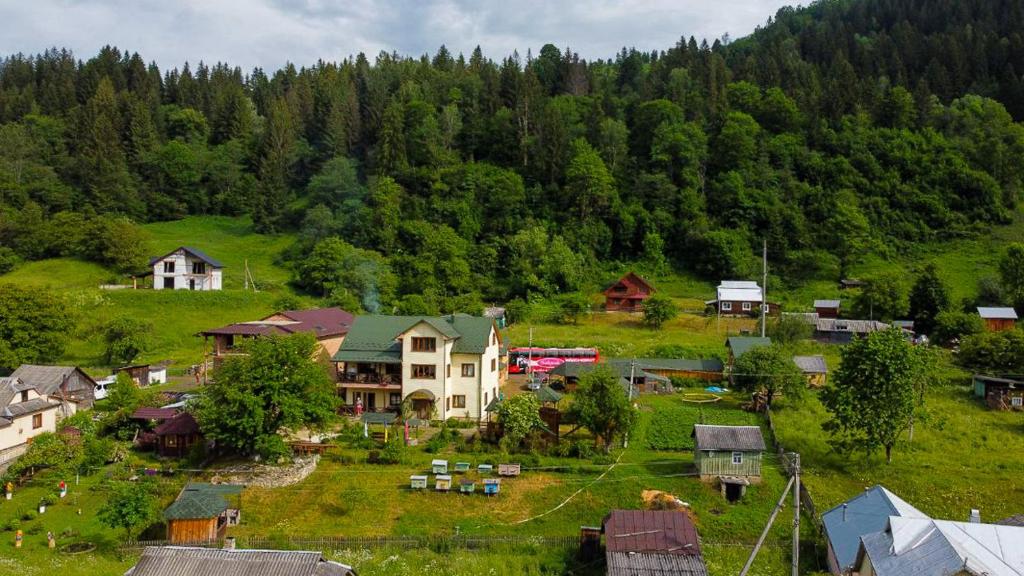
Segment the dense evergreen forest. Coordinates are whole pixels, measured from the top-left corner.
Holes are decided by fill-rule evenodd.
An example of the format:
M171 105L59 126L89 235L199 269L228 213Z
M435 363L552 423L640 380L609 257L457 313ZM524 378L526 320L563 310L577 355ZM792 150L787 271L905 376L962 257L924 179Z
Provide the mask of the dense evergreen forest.
M435 55L416 58L384 53L272 72L200 63L163 71L136 54L109 47L84 62L65 50L6 57L0 64L0 267L57 255L77 255L129 270L138 265L138 234L131 223L175 219L190 214L250 215L261 232L296 231L300 240L288 256L304 289L372 310L382 301L400 303L405 312L463 308L467 303L570 292L583 286L590 271L613 262L633 262L648 270L676 267L713 279L751 272L763 238L786 281L837 277L866 253L896 251L907 244L976 234L1009 219L1020 198L1024 170L1024 114L1024 0L837 0L817 2L805 9L785 9L747 38L710 44L686 37L667 50L648 53L626 49L610 60L583 61L570 49L547 44L535 55L490 58L477 49L466 58L441 47Z

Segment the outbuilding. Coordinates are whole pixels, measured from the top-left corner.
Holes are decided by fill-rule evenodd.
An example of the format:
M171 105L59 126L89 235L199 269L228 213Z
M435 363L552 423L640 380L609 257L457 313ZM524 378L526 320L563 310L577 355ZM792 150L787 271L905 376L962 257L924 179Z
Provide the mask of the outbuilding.
M761 429L757 426L733 426L696 424L691 437L695 439L694 462L703 481L721 480L723 494L732 501L744 493L746 484L760 482L762 455L766 446Z
M819 388L823 386L827 383L827 375L828 371L826 361L823 355L813 355L809 356L794 356L793 360L795 364L807 378L808 385L813 388Z
M187 483L176 499L164 512L164 517L167 522L167 539L172 543L193 543L217 540L223 538L227 527L238 523L241 514L235 498L241 493L242 486L226 484ZM233 506L229 499L236 502Z
M603 291L605 298L605 311L639 312L643 310L643 304L655 291L654 287L645 279L633 272L629 272Z
M989 408L995 410L1008 410L1019 411L1024 410L1024 381L976 374L972 378L975 396L983 399Z
M603 521L602 529L605 540L607 576L659 576L663 575L688 576L706 576L708 572L702 555L696 528L686 512L671 510L613 510Z
M841 301L837 299L822 299L814 301L814 309L820 318L838 318L840 311L840 307Z
M1015 323L1018 318L1016 311L1010 307L978 307L977 312L982 319L988 331L1000 331L1011 330L1015 327Z

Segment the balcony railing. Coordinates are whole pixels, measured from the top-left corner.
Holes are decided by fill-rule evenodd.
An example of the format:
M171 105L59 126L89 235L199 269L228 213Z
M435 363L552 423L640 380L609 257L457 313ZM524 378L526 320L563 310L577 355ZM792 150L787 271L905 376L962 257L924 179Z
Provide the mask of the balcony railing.
M339 383L352 385L353 384L368 386L393 387L401 387L402 383L402 379L400 375L382 375L374 373L361 374L357 373L345 373L343 372L339 374Z

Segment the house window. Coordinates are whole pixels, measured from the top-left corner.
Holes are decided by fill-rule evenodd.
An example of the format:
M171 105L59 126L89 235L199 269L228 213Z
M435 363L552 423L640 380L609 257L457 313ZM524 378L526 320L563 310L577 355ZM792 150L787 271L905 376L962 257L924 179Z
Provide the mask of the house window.
M496 333L492 333L492 345L497 345L498 341Z
M401 393L389 393L389 406L397 406L401 404Z
M436 352L436 338L430 337L412 337L412 350L416 352Z
M43 423L43 414L35 414L32 418L32 425L33 429L37 429L42 427Z
M767 314L770 312L770 305L766 303L763 306L764 313Z
M28 392L27 390L21 392L21 402L27 402L28 400Z
M491 370L492 372L496 371L497 361L496 359L491 359Z
M732 452L732 464L739 465L743 463L743 452Z
M448 364L446 367L446 377L450 378L451 376L451 364Z
M422 379L436 379L436 365L431 365L413 364L411 368L413 378Z
M173 274L175 271L175 262L171 261L166 261L163 263L164 273L167 274Z
M486 406L488 403L488 394L486 391L484 394L484 405Z
M461 367L461 375L464 377L471 377L475 376L475 365L471 363L463 363Z
M454 408L466 408L466 395L455 395L452 397L453 401L452 403Z
M744 302L743 301L742 306L743 311L750 311L752 307L750 302Z
M1016 396L1011 398L1011 405L1015 407L1020 407L1024 406L1024 397L1018 396Z
M177 437L172 435L166 437L166 445L170 447L173 447L177 445Z
M450 398L446 398L446 411L450 410L451 408L451 398L449 397Z
M206 262L192 262L192 274L202 275L206 273Z
M732 303L730 302L721 302L721 310L724 311L731 311L732 309Z

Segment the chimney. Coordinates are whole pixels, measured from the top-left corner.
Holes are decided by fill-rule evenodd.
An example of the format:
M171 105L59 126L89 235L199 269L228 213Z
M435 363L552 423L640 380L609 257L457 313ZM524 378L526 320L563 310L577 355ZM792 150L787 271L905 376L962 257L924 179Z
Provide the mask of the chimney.
M231 551L235 550L236 542L235 537L230 536L225 538L224 543L223 549Z
M847 518L847 510L848 506L845 502L842 507L843 513L843 522L846 522Z
M971 509L968 521L970 523L975 523L980 524L981 520L980 511L977 509Z

